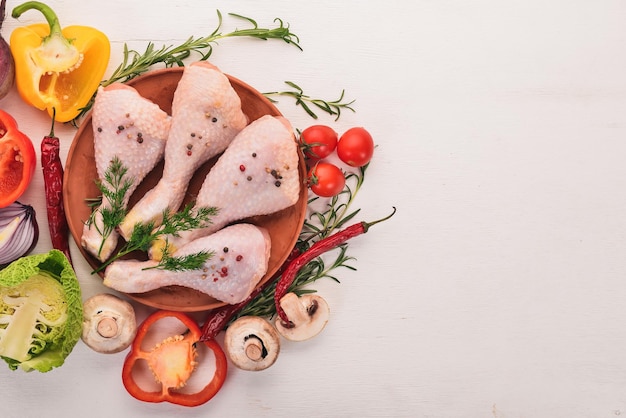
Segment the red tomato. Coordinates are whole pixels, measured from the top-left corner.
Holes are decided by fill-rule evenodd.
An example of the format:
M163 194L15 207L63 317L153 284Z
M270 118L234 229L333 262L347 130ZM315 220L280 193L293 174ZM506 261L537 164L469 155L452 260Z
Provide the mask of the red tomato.
M317 195L323 197L331 197L337 195L344 189L345 183L345 176L341 169L335 165L327 162L319 162L312 167L309 171L308 176L309 185L312 191Z
M304 148L304 152L307 157L313 159L323 159L332 153L336 148L338 137L337 133L330 127L323 125L312 125L301 132L300 141Z
M340 138L337 144L337 153L339 158L345 163L354 167L361 167L369 163L373 155L374 149L374 142L369 132L361 127L355 127L346 131Z
M16 201L24 192L30 183L33 175L36 163L36 156L33 144L29 138L18 129L17 124L13 117L0 109L0 208L6 207Z

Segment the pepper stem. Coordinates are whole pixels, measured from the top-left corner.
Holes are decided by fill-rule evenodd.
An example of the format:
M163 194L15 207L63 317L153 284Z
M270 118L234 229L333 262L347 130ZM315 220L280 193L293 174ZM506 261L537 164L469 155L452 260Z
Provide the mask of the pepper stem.
M55 137L54 132L54 128L56 113L56 107L53 107L53 113L52 118L51 129L49 135L50 138L54 138Z
M33 9L40 11L44 16L49 24L50 30L49 35L44 38L39 46L27 52L34 65L41 71L41 74L55 74L68 73L79 67L83 59L83 54L78 51L76 47L72 44L72 40L64 37L57 15L50 7L43 3L36 1L30 1L15 7L12 11L12 17L19 18L22 14L28 10Z
M394 205L393 209L392 213L391 213L385 217L371 222L364 222L362 223L364 230L364 232L367 232L370 227L378 223L380 223L389 219L396 213L396 208Z
M47 5L41 2L35 1L29 1L15 7L12 11L12 18L18 18L25 12L29 10L34 9L40 11L44 16L48 23L50 27L50 34L61 33L61 27L57 16L55 12Z

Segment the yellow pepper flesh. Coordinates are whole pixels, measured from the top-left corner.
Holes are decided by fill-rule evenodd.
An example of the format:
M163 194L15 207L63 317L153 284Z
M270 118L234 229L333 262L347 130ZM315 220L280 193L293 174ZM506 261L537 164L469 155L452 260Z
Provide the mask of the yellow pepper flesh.
M42 23L15 28L10 37L10 48L15 61L17 90L24 101L41 110L46 110L52 118L56 110L55 121L67 122L79 115L81 109L86 106L97 89L107 68L110 56L110 41L101 31L90 27L74 25L63 28L60 33L82 56L77 63L66 71L60 71L53 67L54 63L46 64L45 56L38 52L51 35L50 25Z

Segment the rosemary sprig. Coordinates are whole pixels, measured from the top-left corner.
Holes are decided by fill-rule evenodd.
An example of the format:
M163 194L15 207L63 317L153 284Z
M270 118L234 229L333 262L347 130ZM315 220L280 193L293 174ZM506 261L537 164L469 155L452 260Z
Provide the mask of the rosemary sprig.
M198 228L209 225L211 217L217 214L218 209L214 207L203 207L198 209L192 210L193 204L189 203L181 211L172 213L168 210L164 211L160 227L153 221L145 223L138 223L134 225L131 235L122 248L113 256L103 263L91 273L97 273L104 270L111 263L135 251L140 251L147 252L154 241L160 237L165 235L178 236L180 232ZM203 258L201 257L187 259L188 264L185 270L197 269L202 265L206 258L199 264L196 264Z
M184 60L193 54L199 54L199 60L207 60L212 54L214 46L221 39L237 37L249 37L262 40L279 39L302 50L299 44L299 38L282 19L278 18L273 19L279 26L272 28L260 27L254 19L234 13L229 13L230 16L244 20L253 27L242 29L236 29L232 32L222 33L223 20L221 12L217 10L218 23L216 28L209 36L197 37L192 36L179 45L164 45L158 50L153 42L149 42L143 52L129 49L127 44L124 44L123 57L122 63L116 68L108 79L101 82L100 86L106 86L116 82L126 82L150 70L157 64L163 64L167 68L177 66L184 66ZM73 120L74 124L92 108L95 93L90 102L82 109L80 114Z
M343 191L330 199L326 206L326 210L322 210L312 213L309 219L305 220L304 225L299 238L300 245L321 239L329 235L336 230L342 227L359 213L360 208L350 212L351 208L356 196L361 188L365 179L365 175L368 165L359 168L358 172L350 173L346 175L346 185ZM308 200L309 206L320 198L316 196Z
M340 194L330 199L326 205L326 210L314 213L307 219L297 241L296 246L300 251L304 252L315 242L329 235L334 231L342 227L358 213L360 209L349 211L364 181L367 165L360 168L358 172L348 174L345 188ZM347 243L340 246L337 254L332 263L327 265L323 256L318 257L307 264L299 271L289 290L299 295L317 292L308 286L320 279L327 278L339 283L337 278L332 272L336 269L342 267L352 270L357 269L348 262L356 259L347 254L348 246ZM236 317L247 315L256 315L270 317L276 314L274 299L275 287L280 278L277 278L273 283L269 285L239 313ZM319 198L315 197L309 200L309 204Z
M342 91L339 98L332 101L328 101L321 99L316 99L304 94L304 90L294 82L288 81L284 82L294 90L267 92L262 94L273 103L277 103L277 100L272 97L275 96L287 96L295 99L295 103L303 108L307 114L314 119L318 119L317 115L313 110L314 107L331 115L336 115L335 121L340 118L342 109L347 109L353 111L355 111L352 105L355 101L344 102L345 90Z
M338 278L331 273L336 269L342 267L352 270L356 270L356 268L348 263L355 259L347 255L347 250L348 246L344 244L340 247L337 255L331 264L327 265L323 258L319 257L306 264L298 273L294 281L290 287L288 292L293 292L300 296L307 293L315 293L316 291L306 287L309 285L323 278L327 278L339 283ZM268 317L272 317L276 314L274 297L276 282L270 285L236 315L236 317L252 315Z

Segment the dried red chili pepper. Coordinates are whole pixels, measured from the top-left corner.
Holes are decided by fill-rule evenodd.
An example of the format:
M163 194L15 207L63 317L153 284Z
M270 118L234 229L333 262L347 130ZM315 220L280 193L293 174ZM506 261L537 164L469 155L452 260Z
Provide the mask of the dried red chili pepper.
M247 298L237 304L227 305L215 309L210 312L209 316L202 326L202 334L199 341L207 341L215 338L227 325L236 314L245 307L262 292L279 278L284 270L291 261L301 254L297 248L294 248L283 264L270 280L266 281L263 285L256 287Z
M53 248L62 251L70 262L72 262L69 246L69 229L64 209L63 198L63 176L64 172L60 157L60 143L59 138L54 135L54 124L55 120L53 115L51 130L48 136L44 137L41 143L41 162L43 170L47 213L49 229Z
M291 322L280 305L280 301L287 292L296 277L299 270L308 263L322 254L341 245L350 239L367 232L371 226L384 221L392 217L396 211L395 206L392 213L384 218L371 222L361 222L350 226L341 231L317 241L306 251L291 261L285 270L276 286L274 298L277 313L284 324L290 324Z
M189 407L201 405L209 401L221 389L227 374L227 361L226 356L219 344L215 340L204 341L205 346L214 352L215 358L215 374L209 383L201 390L195 393L185 393L179 390L184 387L196 367L196 345L200 339L202 331L195 321L185 314L181 312L158 310L146 318L139 327L123 366L122 375L123 384L130 395L139 400L152 403L167 402ZM185 325L188 330L185 334L168 337L149 351L143 350L142 345L144 339L153 325L158 321L169 317L174 317ZM133 375L136 366L142 361L146 362L155 379L161 386L161 391L147 391L138 384Z

